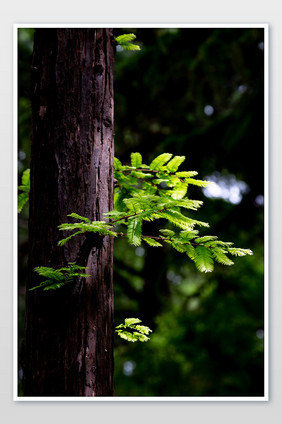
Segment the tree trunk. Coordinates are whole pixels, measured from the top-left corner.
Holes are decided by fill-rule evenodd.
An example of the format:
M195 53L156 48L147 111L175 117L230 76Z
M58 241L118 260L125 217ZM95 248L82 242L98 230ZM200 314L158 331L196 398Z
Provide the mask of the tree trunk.
M23 369L23 396L113 396L113 303L112 260L113 240L109 237L97 238L89 244L85 236L76 236L62 247L58 247L58 241L67 235L58 230L58 225L72 220L66 216L73 212L93 220L103 220L103 214L113 209L113 80L114 48L112 44L112 31L108 29L37 29L35 33L32 73L33 90L32 97L33 137L32 141L29 234L29 283L26 295L26 321ZM80 265L88 266L90 278L78 280L55 291L28 290L42 281L33 270L36 266L60 267L75 261Z

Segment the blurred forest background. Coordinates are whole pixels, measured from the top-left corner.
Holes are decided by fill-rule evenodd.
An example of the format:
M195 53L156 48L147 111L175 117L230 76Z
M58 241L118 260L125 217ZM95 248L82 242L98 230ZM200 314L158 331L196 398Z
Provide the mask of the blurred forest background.
M234 242L235 246L254 250L254 256L235 259L235 265L229 267L217 265L212 274L200 274L189 259L167 247L163 249L144 246L135 248L127 244L126 240L116 240L114 252L115 321L118 325L126 317L137 317L154 330L148 343L132 344L116 338L115 353L115 396L263 396L264 392L264 30L260 28L123 28L114 30L114 35L133 32L142 51L126 52L117 48L114 79L115 95L115 155L124 163L129 163L131 152L140 151L146 164L158 154L166 152L187 156L181 169L198 171L198 178L214 180L213 189L192 188L188 197L205 201L196 218L210 223L210 228L200 234L218 235L221 240ZM31 129L30 76L33 35L33 29L19 29L18 40L19 91L18 106L18 166L19 182L24 169L29 168ZM28 242L27 237L28 205L19 216L19 347L23 336L25 291Z

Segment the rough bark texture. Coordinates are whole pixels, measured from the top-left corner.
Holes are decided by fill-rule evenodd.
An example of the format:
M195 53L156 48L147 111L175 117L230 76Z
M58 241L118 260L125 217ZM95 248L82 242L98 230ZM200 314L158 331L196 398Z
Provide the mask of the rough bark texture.
M75 237L63 247L58 247L58 241L67 235L58 230L58 224L72 221L67 215L73 212L94 220L103 220L103 214L113 208L113 72L114 50L112 43L112 31L108 29L40 29L36 29L32 69L33 91L32 105L33 125L29 234L29 285L26 298L26 324L24 349L23 384L24 396L111 396L113 392L113 334L112 239L108 237L91 239L85 243L85 237ZM37 266L60 267L77 260L79 264L87 266L91 278L78 280L75 284L67 286L55 291L28 291L29 288L40 282L32 269Z

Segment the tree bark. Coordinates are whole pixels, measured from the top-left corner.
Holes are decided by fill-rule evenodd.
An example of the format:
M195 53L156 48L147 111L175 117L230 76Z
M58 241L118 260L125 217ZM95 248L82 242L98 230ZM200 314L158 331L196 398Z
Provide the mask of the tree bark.
M31 178L29 236L29 281L26 296L26 319L23 372L23 396L113 396L113 283L112 278L113 242L110 237L92 239L88 246L84 236L75 237L62 247L58 247L58 241L67 235L58 230L58 225L72 220L66 216L73 212L93 220L103 220L103 214L113 209L113 78L114 48L112 42L112 31L108 29L39 29L35 31L32 76L33 91L32 98L33 133L31 159ZM61 267L76 261L87 267L90 278L78 280L55 291L28 290L40 282L33 269L37 266Z

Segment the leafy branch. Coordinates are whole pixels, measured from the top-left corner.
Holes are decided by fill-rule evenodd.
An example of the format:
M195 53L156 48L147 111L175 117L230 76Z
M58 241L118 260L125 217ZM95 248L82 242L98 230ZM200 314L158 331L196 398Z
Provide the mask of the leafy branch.
M80 272L87 269L85 267L79 266L74 263L69 263L67 267L63 267L59 269L55 269L51 267L42 267L44 266L37 267L33 270L41 276L48 279L42 281L40 285L33 287L29 290L41 289L45 290L55 290L62 287L69 283L74 281L75 278L88 278L91 276L88 274Z
M75 213L72 213L67 216L77 219L81 222L74 223L65 223L58 226L60 231L67 231L78 230L72 234L68 237L59 241L58 245L63 246L67 242L73 237L79 234L90 233L97 233L103 236L116 236L117 234L111 230L112 226L104 221L95 221L91 222L90 219L81 216Z
M178 171L179 166L185 161L185 156L174 156L169 153L164 153L156 157L149 165L144 164L140 153L131 153L131 165L123 165L116 157L114 177L117 183L115 190L115 209L104 215L108 221L90 221L89 219L73 213L69 216L81 222L61 224L59 230L76 231L68 237L60 241L58 245L63 245L71 238L79 234L90 232L96 232L103 236L126 237L131 245L138 246L143 242L153 247L161 247L166 243L171 245L177 251L185 254L193 261L200 272L211 272L214 268L214 261L229 266L234 262L226 255L237 256L253 255L251 250L233 247L233 243L220 241L217 237L208 235L203 237L198 236L199 231L194 227L209 227L208 223L197 220L187 215L188 210L197 211L202 205L201 201L191 199L187 196L189 185L205 187L209 182L193 178L197 175L197 171ZM160 228L158 236L144 235L142 231L143 222L151 222L156 220L165 221L167 226L176 228L176 232L170 228ZM125 226L125 231L116 231L116 226Z

